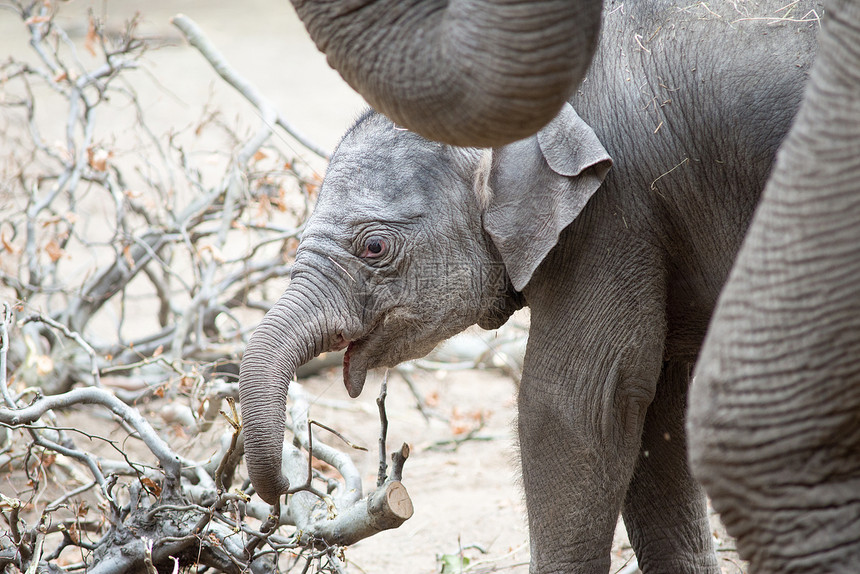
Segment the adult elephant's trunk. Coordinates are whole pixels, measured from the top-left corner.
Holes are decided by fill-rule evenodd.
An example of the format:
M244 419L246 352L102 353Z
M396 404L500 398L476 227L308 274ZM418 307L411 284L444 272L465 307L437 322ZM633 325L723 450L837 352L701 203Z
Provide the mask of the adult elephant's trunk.
M596 45L600 24L601 2L584 0L291 0L312 37L336 70L379 111L402 125L426 137L456 145L486 147L503 145L535 133L555 116L585 75Z
M285 426L285 415L288 387L297 367L306 362L325 349L326 332L322 327L324 323L302 290L291 285L272 309L268 312L250 338L241 362L239 388L245 443L245 455L249 478L262 499L273 505L289 487L289 481L280 473Z

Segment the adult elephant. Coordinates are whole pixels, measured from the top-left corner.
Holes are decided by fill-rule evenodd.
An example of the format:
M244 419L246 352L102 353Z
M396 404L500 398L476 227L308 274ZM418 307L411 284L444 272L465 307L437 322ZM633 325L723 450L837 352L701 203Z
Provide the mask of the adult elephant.
M860 4L850 0L836 0L829 4L822 27L820 49L800 112L783 146L744 245L716 311L693 382L689 420L693 468L710 495L729 532L737 538L739 552L751 562L750 572L781 574L806 573L852 573L860 571Z
M715 303L770 170L775 152L798 107L815 44L816 24L785 17L783 1L712 5L657 1L607 5L600 44L586 81L552 122L533 137L488 152L433 144L370 113L349 131L334 154L316 208L299 248L290 286L253 334L241 363L240 388L249 474L261 498L273 504L289 485L279 472L287 385L296 367L322 351L347 347L343 377L352 396L362 391L366 370L420 356L439 341L474 323L495 328L519 305L531 307L532 324L518 403L518 426L531 537L532 573L607 572L615 523L622 512L642 568L647 572L718 572L703 493L688 471L684 423L687 383ZM790 5L804 11L819 5L808 1ZM606 148L615 165L609 172Z
M374 107L400 124L429 138L461 146L498 146L532 135L552 119L583 78L597 43L602 2L590 0L425 0L417 3L398 0L351 1L333 0L291 0L317 46L327 55L329 63Z

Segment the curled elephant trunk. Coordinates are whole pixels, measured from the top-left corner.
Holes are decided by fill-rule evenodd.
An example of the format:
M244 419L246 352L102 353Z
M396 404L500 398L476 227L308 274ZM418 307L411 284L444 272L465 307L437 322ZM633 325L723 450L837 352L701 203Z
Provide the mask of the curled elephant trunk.
M290 486L281 469L288 387L297 367L325 350L325 337L321 324L303 292L291 286L263 319L250 338L241 362L239 384L240 403L245 437L245 457L250 479L261 499L274 505Z
M291 0L317 46L325 53L331 66L376 109L403 126L428 138L460 146L496 147L532 135L554 118L584 77L595 49L600 26L601 2L582 0L509 0L504 2L483 0L424 0L418 3L395 0L344 2L337 0Z

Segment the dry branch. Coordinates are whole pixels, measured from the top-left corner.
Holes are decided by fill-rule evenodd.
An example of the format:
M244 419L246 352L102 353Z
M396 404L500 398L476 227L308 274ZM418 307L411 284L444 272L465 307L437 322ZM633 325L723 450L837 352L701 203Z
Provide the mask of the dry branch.
M85 570L100 573L171 571L195 566L217 572L345 572L340 547L404 522L413 512L399 473L363 498L360 476L350 455L330 445L339 439L313 432L326 426L309 419L309 403L300 384L290 387L292 441L285 442L285 471L298 487L279 518L255 496L243 474L241 423L230 401L237 398L236 369L249 329L281 289L319 178L273 135L280 129L323 158L325 154L293 129L282 114L225 62L194 22L178 15L173 22L229 83L261 113L263 124L247 137L243 125L229 125L216 110L204 109L197 122L161 136L150 126L132 72L145 68L140 55L156 46L137 37L134 20L119 34L106 34L103 22L91 15L84 47L97 61L78 58L78 47L54 21L55 4L15 0L2 6L18 13L36 56L34 64L10 59L2 63L0 150L9 154L0 171L12 209L0 224L0 298L6 299L0 320L0 471L17 492L0 498L0 510L12 536L0 536L0 566L23 572ZM131 114L132 133L112 133L101 121L107 112ZM314 457L333 465L343 479L325 478L310 466ZM63 138L49 144L51 121L62 124ZM46 92L52 97L53 119L41 115ZM89 431L79 427L74 420L87 420Z

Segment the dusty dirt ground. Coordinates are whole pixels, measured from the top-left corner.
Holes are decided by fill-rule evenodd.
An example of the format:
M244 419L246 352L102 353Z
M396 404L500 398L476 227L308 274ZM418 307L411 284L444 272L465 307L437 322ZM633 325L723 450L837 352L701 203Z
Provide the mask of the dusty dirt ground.
M389 451L404 441L412 445L412 455L405 466L404 483L412 497L416 514L401 527L361 542L346 551L350 572L430 574L441 571L436 556L464 551L471 559L488 561L473 572L501 571L525 574L528 570L528 541L514 439L515 385L511 378L493 369L456 371L415 371L414 378L419 396L429 404L434 415L427 419L415 408L415 398L401 378L394 373L389 377ZM196 51L188 47L168 20L179 11L195 19L231 64L260 89L291 122L325 149L331 150L365 104L327 65L284 0L249 0L240 4L221 0L196 0L100 1L75 0L61 3L59 22L78 40L86 33L86 12L90 7L98 14L106 13L116 26L136 12L141 12L143 34L166 41L167 47L149 53L146 59L158 82L142 77L139 90L146 102L148 117L165 129L182 122L208 100L237 113L248 113L251 107L218 78ZM375 402L381 374L374 373L358 401L349 401L336 369L303 381L309 393L318 398L311 415L342 432L351 440L370 448L369 454L354 453L369 487L376 477L378 420ZM0 10L0 59L23 47L21 24L14 15ZM725 573L745 571L714 518ZM613 552L612 573L621 570L633 555L620 526ZM462 438L483 419L483 426L472 439L455 446L446 441ZM6 493L10 483L3 481L0 488Z
M458 553L460 548L477 547L464 551L474 568L463 572L495 572L528 573L528 536L522 492L519 483L519 460L514 431L516 390L515 380L494 368L484 370L424 371L418 368L410 374L421 399L432 406L427 420L416 407L416 398L402 378L392 371L388 377L389 451L405 442L411 445L413 453L405 466L404 481L415 506L415 515L397 530L387 531L348 548L345 555L356 572L378 573L387 572L426 574L441 572L437 556ZM312 409L313 415L370 449L369 453L353 454L363 473L365 485L373 485L378 465L376 447L379 428L376 401L383 373L370 374L364 392L356 401L350 400L342 384L340 369L332 369L327 373L304 380L307 390L320 400ZM734 542L726 534L716 515L712 515L712 528L725 574L745 573L745 566L734 551ZM613 547L611 573L640 571L628 569L633 553L620 520ZM469 343L469 335L447 343L453 347Z

